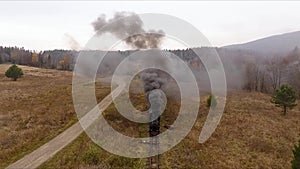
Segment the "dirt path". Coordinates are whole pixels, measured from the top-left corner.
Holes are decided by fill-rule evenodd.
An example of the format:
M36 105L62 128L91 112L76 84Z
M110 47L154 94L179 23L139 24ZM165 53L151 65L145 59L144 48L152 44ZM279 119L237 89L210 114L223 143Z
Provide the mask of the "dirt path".
M82 125L84 128L88 127L99 114L97 106L90 111L90 112L80 119L80 122L78 122L56 137L31 153L26 155L26 156L12 164L7 167L7 169L11 169L28 168L33 169L31 168L36 168L44 162L53 157L56 153L62 149L78 137L83 131ZM126 85L119 85L116 89L102 100L98 105L99 109L103 112L112 102L112 98L117 96L124 90L125 86Z

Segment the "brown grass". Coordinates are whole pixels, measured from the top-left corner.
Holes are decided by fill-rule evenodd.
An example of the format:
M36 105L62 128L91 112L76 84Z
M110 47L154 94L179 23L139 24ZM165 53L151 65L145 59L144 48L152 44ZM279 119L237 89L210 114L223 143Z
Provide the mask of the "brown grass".
M280 113L281 109L276 107L269 102L270 96L264 94L256 93L237 92L229 94L225 112L219 125L216 131L206 143L202 144L198 143L199 135L207 114L206 101L204 96L202 99L200 113L194 127L187 137L179 144L169 151L161 155L162 168L193 168L214 169L218 168L227 169L239 169L243 168L258 169L267 169L271 168L282 169L286 169L291 167L292 153L293 146L300 138L300 118L299 105L285 116ZM113 155L98 147L98 151L103 155L98 156L101 162L96 165L89 165L81 159L90 146L95 146L86 135L82 135L79 139L76 140L52 159L45 163L41 168L97 168L97 166L102 166L99 168L146 168L146 159L130 159ZM107 120L115 129L124 134L135 137L138 135L141 137L147 136L147 125L137 124L130 122L119 115L112 104L104 113ZM174 116L179 105L173 99L168 107L162 118L162 124L172 122L176 116ZM138 99L143 95L132 95L131 100L142 109L146 107L142 100L144 99ZM77 161L68 158L76 158L69 153L76 150L79 153ZM82 139L91 144L83 148L79 143ZM68 161L71 165L65 165L64 161Z
M292 152L293 146L300 138L300 118L299 105L294 110L289 112L287 116L282 116L280 112L281 110L270 103L270 96L258 93L252 93L238 92L230 93L228 99L225 111L221 121L216 131L206 143L200 145L197 141L204 121L206 117L205 99L201 103L202 106L199 117L194 128L184 140L172 150L162 155L164 168L195 168L216 169L214 168L230 169L241 168L266 169L270 168L283 169L291 168Z
M199 135L207 115L206 97L202 97L198 118L192 130L185 139L171 150L161 155L162 168L170 168L237 169L245 168L254 169L286 169L291 168L292 152L293 146L300 138L300 105L288 112L286 116L281 116L281 109L271 104L269 95L257 93L237 92L231 92L228 97L225 111L218 127L210 139L203 144L198 143ZM41 142L50 133L55 133L59 128L63 130L74 116L72 101L68 100L70 88L69 87L68 72L53 72L55 77L47 77L39 76L39 70L35 76L30 74L28 69L20 82L12 82L4 78L2 72L0 76L1 80L0 86L1 100L1 107L0 114L2 126L0 132L1 149L0 162L2 167L8 164L14 158L32 147ZM131 159L112 155L94 144L86 135L82 135L52 158L43 164L40 168L145 168L146 159ZM147 137L147 125L134 123L121 116L112 104L104 113L106 119L111 126L123 134L134 137ZM173 100L168 102L167 109L161 120L162 125L172 124L176 117L179 106L177 101ZM143 94L131 94L131 99L135 106L141 110L147 109ZM85 157L91 148L100 151L94 155L98 164L90 163ZM97 95L102 93L105 88L102 86ZM59 98L62 92L65 98ZM67 73L62 76L57 75L60 73ZM55 79L55 84L49 85ZM7 101L8 98L14 101Z
M23 70L25 75L17 81L12 81L3 75L10 65L0 65L0 140L0 169L22 157L40 146L56 136L77 121L77 118L73 107L71 86L72 72L33 68L32 67L20 66ZM106 87L104 88L100 85L98 85L101 91L97 95L99 99L104 98L110 91L110 89Z

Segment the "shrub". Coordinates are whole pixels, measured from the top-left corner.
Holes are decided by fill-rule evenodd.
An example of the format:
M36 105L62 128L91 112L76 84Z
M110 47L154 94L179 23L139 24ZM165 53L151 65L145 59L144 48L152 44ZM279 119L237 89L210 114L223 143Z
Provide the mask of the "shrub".
M87 150L83 156L83 159L86 164L93 165L97 165L100 161L100 149L95 145L91 145L88 150Z
M294 158L292 162L292 169L300 169L300 139L298 145L296 145L294 151L293 149Z
M291 109L297 105L296 102L296 93L294 89L291 86L287 85L283 85L278 89L277 89L272 97L271 102L272 104L273 102L276 106L283 107L283 115L286 115L287 111L287 108L289 108Z
M210 94L207 100L207 107L215 107L217 104L217 102L214 95L211 94L211 96Z
M15 64L11 66L6 72L5 74L7 76L5 77L12 78L12 80L16 81L16 80L24 75L22 69L17 66Z

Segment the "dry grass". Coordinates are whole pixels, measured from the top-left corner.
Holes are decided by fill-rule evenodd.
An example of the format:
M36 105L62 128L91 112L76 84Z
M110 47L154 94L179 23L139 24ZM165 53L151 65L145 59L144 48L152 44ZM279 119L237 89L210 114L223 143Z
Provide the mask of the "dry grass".
M179 144L169 151L161 155L162 168L193 168L214 169L218 168L227 169L238 169L242 168L265 169L271 168L282 169L286 169L291 167L292 153L293 146L300 138L300 117L299 106L284 116L280 114L281 109L276 107L269 102L270 96L264 94L256 93L237 92L229 94L225 112L219 125L216 131L206 143L202 144L198 143L199 135L207 114L206 101L204 96L201 102L201 107L199 115L194 127L187 137ZM76 140L52 159L45 163L41 168L97 168L97 166L101 168L145 168L146 159L130 159L113 155L98 147L97 148L101 155L96 156L102 161L94 165L87 164L82 158L91 146L95 146L86 135L83 135ZM104 114L110 125L120 132L127 135L135 137L143 137L147 136L147 125L139 125L122 118L112 104ZM162 118L162 125L172 123L176 117L176 113L179 105L174 100L169 103L167 110ZM145 105L141 95L132 95L131 98L135 106L140 105L139 108L144 109ZM78 152L77 157L73 156L73 151ZM87 146L82 146L81 142L86 142Z
M25 75L17 81L12 81L3 75L10 65L0 65L0 140L0 169L22 157L45 143L76 122L77 118L73 106L71 88L72 72L33 68L32 67L20 66L23 70ZM102 92L97 95L100 99L107 95L111 90L109 88L98 85Z
M69 169L73 168L86 169L111 169L120 168L125 169L144 168L145 164L143 159L134 159L126 158L114 155L111 154L103 150L93 143L85 133L83 133L74 141L57 154L51 159L46 162L39 167L39 169L47 169L60 168ZM88 151L93 148L98 153L92 154L94 158L99 160L90 161L85 158L88 155L92 155Z
M161 155L162 168L169 168L238 169L244 168L257 169L286 169L291 168L292 152L293 146L300 138L300 105L288 112L286 116L281 116L281 109L271 104L269 95L257 93L237 92L231 92L228 97L225 112L217 129L210 139L203 144L198 143L199 135L207 115L206 100L203 96L198 118L191 132L182 142L169 151ZM74 115L70 92L70 78L67 72L60 72L52 70L42 70L49 77L39 76L39 70L30 75L30 70L25 70L25 76L18 82L13 82L4 78L0 65L0 79L1 107L0 111L1 127L0 133L1 151L0 158L1 168L17 158L24 155L26 151L31 150L39 144L48 140L50 136L57 134L59 129L63 130L75 116ZM43 164L40 168L145 168L146 159L131 159L112 155L94 144L86 135L82 135L52 158ZM134 137L147 137L147 125L133 123L120 115L112 104L104 113L106 119L111 126L123 134ZM167 109L161 120L162 125L174 123L179 106L177 101L173 100L168 102ZM130 95L133 104L140 110L146 110L144 95L139 94ZM110 92L108 88L100 85L97 96L104 95L103 91ZM97 160L89 161L87 156ZM92 154L94 148L98 153Z
M145 168L146 163L146 159L134 159L122 157L115 155L109 153L99 147L90 140L86 134L82 134L82 135L61 151L53 158L44 163L44 164L38 168L42 168L95 168L113 168L122 169L141 168ZM117 131L125 135L132 137L148 137L148 124L138 124L131 121L125 118L119 114L117 110L112 103L103 113L104 116L108 123ZM166 124L171 124L175 120L176 116L176 111L172 111L177 108L178 108L178 104L174 106L171 101L167 106L168 107L167 112L163 114L162 118L165 119L162 123L162 126ZM146 110L145 97L143 94L131 94L130 97L134 104L140 110ZM91 164L85 160L84 156L85 157L89 151L93 147L100 153L95 154L98 162L94 164Z
M265 169L271 168L282 169L286 169L291 168L292 152L293 146L300 138L300 118L299 105L294 110L289 112L287 116L282 116L280 112L282 110L269 103L270 96L258 93L248 93L240 92L238 93L230 93L225 111L221 121L216 131L206 143L200 145L197 141L204 121L206 117L205 99L202 102L199 118L195 126L186 139L185 139L173 149L163 155L164 168L196 168L213 169L218 168L227 169L238 169L242 168Z

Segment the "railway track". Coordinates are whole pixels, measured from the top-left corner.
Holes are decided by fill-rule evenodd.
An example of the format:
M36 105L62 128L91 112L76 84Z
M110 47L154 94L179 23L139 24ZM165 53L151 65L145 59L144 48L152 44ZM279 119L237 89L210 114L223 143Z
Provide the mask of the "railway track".
M159 169L160 167L159 150L159 137L149 137L150 141L149 142L149 154L153 154L151 153L155 152L156 156L152 156L148 158L147 165L149 169Z

